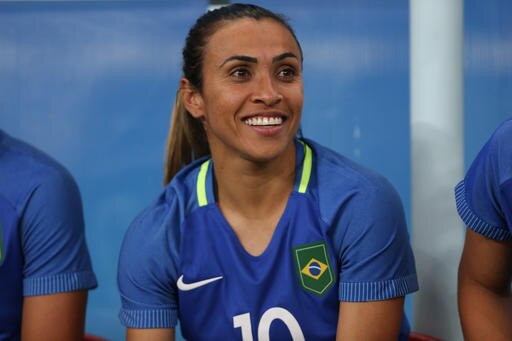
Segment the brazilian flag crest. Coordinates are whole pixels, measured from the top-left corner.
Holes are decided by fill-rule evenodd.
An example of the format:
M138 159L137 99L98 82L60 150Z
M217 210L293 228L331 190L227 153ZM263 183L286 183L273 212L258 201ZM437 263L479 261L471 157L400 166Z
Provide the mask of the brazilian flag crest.
M293 248L293 257L295 262L295 266L300 284L304 290L320 296L325 294L329 288L333 286L335 282L335 278L331 264L327 246L325 242L317 242L315 243L303 245Z

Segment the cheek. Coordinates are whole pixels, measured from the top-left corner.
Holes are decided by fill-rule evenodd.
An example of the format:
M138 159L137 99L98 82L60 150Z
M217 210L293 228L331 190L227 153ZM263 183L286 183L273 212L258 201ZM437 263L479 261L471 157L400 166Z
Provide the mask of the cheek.
M239 110L242 105L243 107L243 100L237 91L234 91L228 88L221 89L216 89L216 91L211 91L208 95L206 99L205 106L206 110L212 119L226 119L234 117Z
M303 91L302 87L298 87L289 93L289 98L288 96L291 105L293 106L295 110L301 111L302 109L304 96L303 98Z
M206 103L205 109L205 123L214 129L222 129L233 125L234 119L236 116L236 106L233 102L229 97L225 95L220 94L216 97L212 98Z

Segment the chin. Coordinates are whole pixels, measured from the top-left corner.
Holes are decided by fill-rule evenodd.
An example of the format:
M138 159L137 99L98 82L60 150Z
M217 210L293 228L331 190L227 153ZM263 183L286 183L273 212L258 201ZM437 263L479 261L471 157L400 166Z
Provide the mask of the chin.
M259 146L255 151L254 146L247 156L247 159L259 163L265 163L274 161L282 157L288 157L294 152L292 148L289 148L293 141L293 140L286 144L282 143L270 145Z

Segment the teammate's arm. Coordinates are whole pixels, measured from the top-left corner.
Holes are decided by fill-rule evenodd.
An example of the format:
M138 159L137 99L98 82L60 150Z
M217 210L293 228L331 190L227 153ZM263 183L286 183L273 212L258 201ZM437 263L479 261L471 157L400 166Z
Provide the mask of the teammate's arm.
M404 297L380 301L364 302L340 302L338 323L336 340L350 341L355 340L379 341L384 340L397 340L403 315L403 311Z
M512 241L502 242L491 240L467 228L464 249L459 267L458 282L458 300L460 317L465 340L512 340L512 300L510 286L512 278Z
M21 231L24 262L23 273L23 301L21 327L22 340L83 340L84 326L88 289L96 287L96 279L93 272L84 236L84 225L81 198L78 187L69 173L57 167L50 171L41 171L37 183L26 206L21 223Z
M143 329L127 328L127 341L175 341L175 328L167 329L161 328L155 329Z
M84 326L87 297L87 291L77 291L64 293L36 296L26 296L23 301L22 326L22 340L53 340L57 341L78 340L82 340L84 333Z

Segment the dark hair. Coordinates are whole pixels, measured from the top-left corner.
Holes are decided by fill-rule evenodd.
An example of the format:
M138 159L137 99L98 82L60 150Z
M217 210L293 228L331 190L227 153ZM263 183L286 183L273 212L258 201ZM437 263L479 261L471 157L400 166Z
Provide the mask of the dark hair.
M302 57L302 49L294 32L285 17L266 9L252 4L232 4L208 12L199 17L188 33L183 50L183 65L182 69L183 75L197 90L202 91L203 80L202 69L203 65L204 51L210 37L226 22L246 18L257 20L266 19L272 19L284 26L292 35L298 46ZM167 140L166 156L164 168L164 185L170 182L178 171L192 161L203 156L211 154L204 129L201 122L190 115L186 110L181 100L180 90L178 90L172 114L171 125Z

